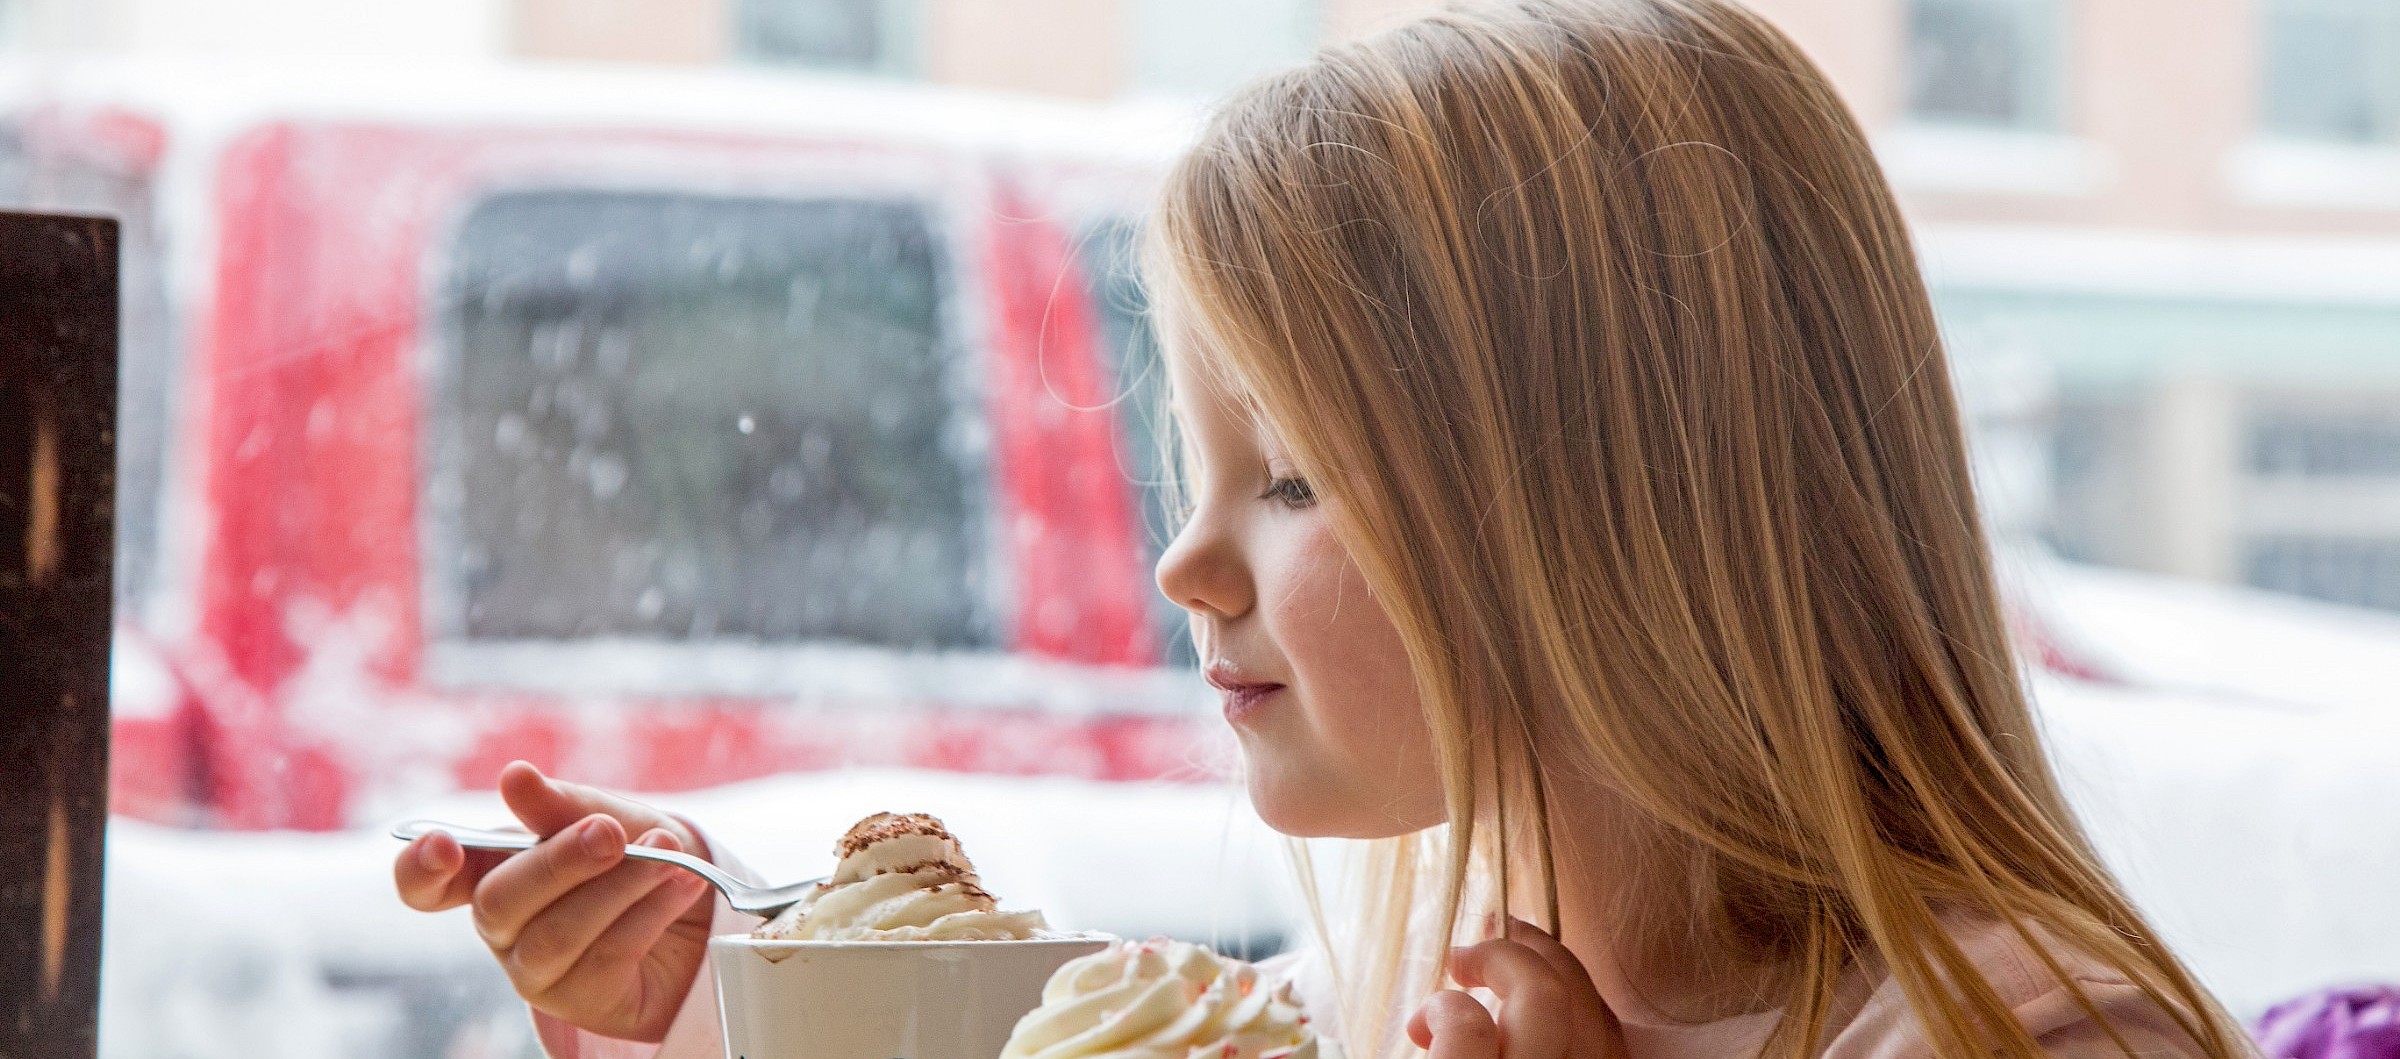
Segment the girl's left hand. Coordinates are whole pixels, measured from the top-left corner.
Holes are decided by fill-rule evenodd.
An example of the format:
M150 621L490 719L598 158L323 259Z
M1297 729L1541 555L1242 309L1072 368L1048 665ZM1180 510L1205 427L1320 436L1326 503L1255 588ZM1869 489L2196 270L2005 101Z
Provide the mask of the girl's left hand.
M1463 990L1443 990L1432 995L1410 1020L1407 1029L1412 1042L1428 1051L1430 1059L1624 1059L1626 1051L1619 1023L1597 992L1580 961L1553 936L1526 922L1508 919L1505 937L1453 950L1449 974L1460 986L1489 988L1499 999L1498 1018Z

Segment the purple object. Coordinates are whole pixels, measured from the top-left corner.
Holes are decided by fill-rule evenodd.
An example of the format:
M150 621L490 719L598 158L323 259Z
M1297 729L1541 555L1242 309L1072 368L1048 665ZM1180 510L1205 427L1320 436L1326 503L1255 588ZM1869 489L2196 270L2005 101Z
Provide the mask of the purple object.
M2378 985L2341 988L2314 992L2274 1006L2259 1018L2252 1032L2266 1059L2400 1059L2400 986Z

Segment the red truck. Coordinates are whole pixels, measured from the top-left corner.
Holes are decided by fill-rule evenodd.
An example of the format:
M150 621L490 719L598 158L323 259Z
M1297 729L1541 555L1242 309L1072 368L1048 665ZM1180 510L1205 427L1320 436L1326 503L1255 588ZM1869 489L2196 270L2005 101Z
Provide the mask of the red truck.
M515 756L613 787L680 790L785 770L867 763L1121 779L1203 775L1205 699L1148 572L1158 541L1155 357L1126 258L1147 184L1179 135L1173 118L908 87L758 74L534 70L190 69L85 64L12 68L0 90L0 199L27 206L112 211L127 225L114 807L134 817L235 828L335 829L435 791L482 785Z

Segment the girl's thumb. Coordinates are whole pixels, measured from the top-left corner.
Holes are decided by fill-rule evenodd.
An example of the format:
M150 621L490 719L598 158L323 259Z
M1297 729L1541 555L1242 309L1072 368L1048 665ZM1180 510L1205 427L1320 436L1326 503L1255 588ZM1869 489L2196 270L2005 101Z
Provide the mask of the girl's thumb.
M503 801L528 830L543 836L555 833L594 813L609 812L615 807L606 803L598 791L550 779L534 766L521 760L512 762L501 771L498 786Z

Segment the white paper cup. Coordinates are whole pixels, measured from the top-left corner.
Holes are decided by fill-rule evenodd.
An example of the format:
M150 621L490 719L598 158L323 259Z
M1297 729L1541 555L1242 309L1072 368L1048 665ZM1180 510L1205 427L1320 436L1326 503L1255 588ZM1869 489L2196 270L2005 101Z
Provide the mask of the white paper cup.
M1057 968L1073 959L1105 949L1111 939L1090 938L1011 941L859 942L763 940L743 935L719 935L710 940L729 1059L996 1059L1016 1022L1039 1004L1042 987Z

